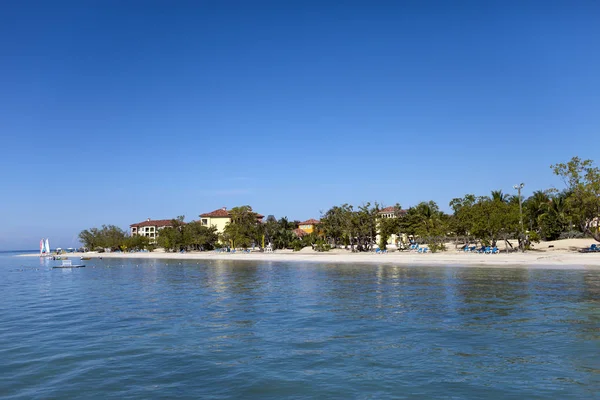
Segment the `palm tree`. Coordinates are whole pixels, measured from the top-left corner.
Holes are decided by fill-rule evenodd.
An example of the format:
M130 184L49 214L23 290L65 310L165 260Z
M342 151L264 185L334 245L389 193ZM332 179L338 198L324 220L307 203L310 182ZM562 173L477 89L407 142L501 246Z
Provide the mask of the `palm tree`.
M492 190L491 192L491 196L493 201L506 202L508 201L509 197L509 195L503 193L502 190Z
M550 205L551 199L545 192L539 190L534 192L532 196L527 199L524 203L524 207L525 213L529 221L529 229L539 231L539 217L547 212Z

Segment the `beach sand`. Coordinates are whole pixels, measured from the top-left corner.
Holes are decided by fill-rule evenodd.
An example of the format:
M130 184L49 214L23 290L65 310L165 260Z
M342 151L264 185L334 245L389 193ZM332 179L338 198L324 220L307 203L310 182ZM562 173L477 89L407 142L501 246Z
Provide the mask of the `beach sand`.
M407 251L401 252L389 252L385 254L367 253L355 253L342 249L337 249L326 252L316 252L309 248L296 252L289 250L279 250L272 253L253 252L249 253L217 253L213 251L202 252L168 253L162 251L127 253L73 253L61 255L74 259L78 259L82 256L94 259L101 258L163 259L184 260L230 260L272 262L314 262L318 263L387 264L414 266L453 266L476 267L511 267L569 269L600 269L600 253L580 253L576 250L588 246L595 242L590 239L567 239L551 242L546 242L535 244L535 249L524 253L517 252L496 254L472 254L454 249L454 244L448 244L445 252L421 254ZM36 253L22 256L37 257Z

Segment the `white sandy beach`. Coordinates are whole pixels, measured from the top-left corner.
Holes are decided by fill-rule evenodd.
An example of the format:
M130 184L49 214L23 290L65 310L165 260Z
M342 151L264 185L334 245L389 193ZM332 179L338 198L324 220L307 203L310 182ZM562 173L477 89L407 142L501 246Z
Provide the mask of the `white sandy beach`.
M269 262L273 261L282 262L350 263L355 264L369 263L414 266L516 267L535 268L562 268L566 269L581 268L600 269L600 253L578 253L579 248L587 247L595 241L588 239L567 239L563 240L536 244L534 250L523 253L518 252L495 254L470 254L455 250L453 245L448 244L448 251L436 253L419 254L414 252L390 252L386 254L366 253L352 253L348 250L338 249L327 252L316 252L307 248L299 252L294 252L290 250L281 250L270 253L255 252L249 253L217 253L213 251L202 252L168 253L162 251L126 253L74 253L62 255L74 259L78 259L83 256L94 259L103 258L162 259L187 260L237 260ZM37 257L36 253L22 256Z

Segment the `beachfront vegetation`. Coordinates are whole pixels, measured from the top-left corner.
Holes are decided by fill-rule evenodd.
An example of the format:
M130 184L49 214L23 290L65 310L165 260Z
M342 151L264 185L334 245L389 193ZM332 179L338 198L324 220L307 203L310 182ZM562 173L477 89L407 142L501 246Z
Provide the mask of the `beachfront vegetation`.
M295 234L298 222L269 216L263 224L249 205L230 209L231 221L225 228L222 235L218 235L215 228L203 226L199 222L183 223L183 216L173 220L172 226L161 229L155 243L167 251L194 250L208 250L218 246L236 248L263 247L269 242L274 249L300 249L309 246L318 251L326 251L331 248L344 247L354 251L371 251L377 245L384 250L390 238L395 236L399 241L407 238L420 244L427 244L432 251L445 250L444 244L453 240L457 246L477 245L496 246L497 242L504 241L507 250L519 248L524 251L537 241L576 237L591 237L600 242L599 218L600 214L600 171L592 161L573 157L569 162L552 165L552 171L565 181L565 189L561 191L555 189L537 190L527 199L505 193L501 190L493 190L487 195L468 194L450 201L451 214L444 213L434 201L422 202L403 211L397 203L393 217L384 218L378 213L383 208L377 203L366 203L356 207L350 204L335 205L321 215L321 220L312 234ZM152 249L154 245L145 236L130 236L123 230L113 225L81 231L79 237L83 245L90 249L133 250Z
M274 216L270 215L262 226L262 232L265 238L265 243L271 243L274 249L282 249L297 248L300 246L294 242L297 238L293 230L298 226L298 222L293 222L284 217L277 220Z
M183 215L173 220L171 226L163 228L160 230L156 240L158 246L168 251L196 250L196 251L213 249L218 240L218 235L214 227L203 226L200 222L195 221L185 224Z
M246 249L260 243L262 239L262 233L261 224L258 219L256 213L252 211L251 207L246 205L246 206L235 207L230 210L231 221L226 226L223 232L223 241L232 248L236 248L237 247Z
M318 229L319 231L334 247L340 245L349 246L352 251L369 251L373 248L374 241L377 235L377 212L381 209L377 203L372 206L369 202L360 206L355 209L353 205L345 204L339 206L335 206L328 210L322 217Z
M104 225L100 228L92 228L88 230L84 230L79 234L79 238L84 247L96 251L103 251L108 250L112 251L119 250L123 251L128 250L139 250L151 248L150 239L144 236L129 236L127 232L114 225Z
M600 218L600 169L594 165L592 160L583 160L578 157L573 157L569 162L556 164L551 166L554 173L562 178L566 185L564 211L572 223L583 233L592 236L595 240L600 242L600 232L598 229L598 218Z

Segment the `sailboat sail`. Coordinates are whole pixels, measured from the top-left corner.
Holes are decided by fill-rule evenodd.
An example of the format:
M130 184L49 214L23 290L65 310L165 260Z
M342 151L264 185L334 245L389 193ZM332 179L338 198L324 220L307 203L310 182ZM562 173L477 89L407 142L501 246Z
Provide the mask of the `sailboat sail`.
M50 249L49 242L48 238L46 238L45 245L46 249L46 253L48 254L50 253Z
M43 254L44 252L45 247L44 245L44 241L42 238L40 241L40 254Z

